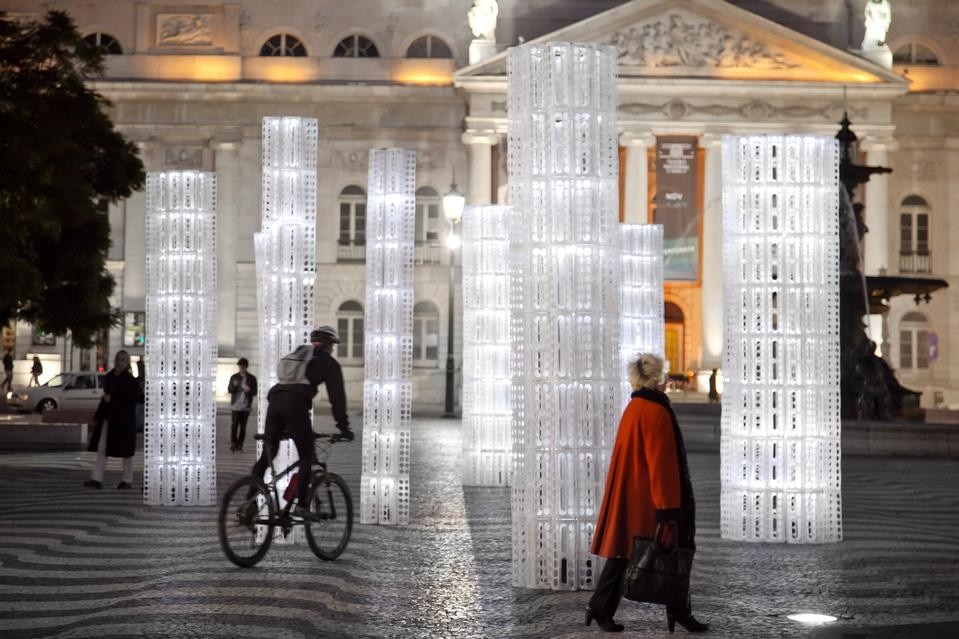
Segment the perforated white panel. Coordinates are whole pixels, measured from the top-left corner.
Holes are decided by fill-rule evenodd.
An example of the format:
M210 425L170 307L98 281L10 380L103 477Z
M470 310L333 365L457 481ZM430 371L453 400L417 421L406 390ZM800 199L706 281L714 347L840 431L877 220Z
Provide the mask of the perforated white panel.
M838 142L823 135L725 137L723 144L723 173L725 317L724 392L722 399L722 471L721 536L735 540L803 543L834 542L842 538L840 491L840 403L839 333Z
M392 148L371 150L369 160L366 242L366 272L364 416L360 516L362 523L405 525L409 523L412 369L413 277L415 201L415 151Z
M210 505L216 503L215 420L216 410L214 386L217 345L215 330L216 316L216 251L215 174L189 171L148 172L146 203L146 364L144 448L144 502L153 505Z
M620 228L622 259L621 283L622 333L622 363L624 379L624 403L628 401L630 392L627 367L629 362L637 353L644 352L664 356L664 320L663 225L641 224L621 224Z
M612 445L622 408L622 373L620 361L620 259L618 218L618 158L616 72L617 60L614 48L589 44L551 43L510 48L508 62L508 148L510 201L515 213L510 219L512 394L514 409L512 425L514 464L512 480L513 582L516 586L557 589L593 588L596 566L589 550Z
M463 393L463 485L502 486L509 484L512 455L510 432L511 411L510 392L511 381L509 327L509 240L507 224L511 209L505 206L477 206L467 208L463 216Z

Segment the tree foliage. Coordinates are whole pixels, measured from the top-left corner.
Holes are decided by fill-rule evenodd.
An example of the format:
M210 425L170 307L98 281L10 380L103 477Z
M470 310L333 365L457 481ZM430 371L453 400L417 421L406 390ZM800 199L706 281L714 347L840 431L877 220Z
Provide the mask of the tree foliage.
M116 323L117 315L108 302L115 283L104 267L110 243L108 214L97 205L100 199L116 201L143 187L144 170L135 147L116 131L107 113L110 103L86 84L89 79L103 75L103 53L84 42L67 13L53 10L37 21L19 21L0 14L0 219L4 233L0 238L0 323L19 317L57 335L70 331L76 344L89 347L98 332Z

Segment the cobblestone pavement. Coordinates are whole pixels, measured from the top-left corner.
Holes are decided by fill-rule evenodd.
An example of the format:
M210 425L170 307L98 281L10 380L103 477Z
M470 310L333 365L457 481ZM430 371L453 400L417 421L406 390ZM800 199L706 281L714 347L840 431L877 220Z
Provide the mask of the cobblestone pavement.
M459 421L415 420L414 424L412 523L407 529L357 525L347 551L336 562L319 562L305 546L274 546L258 568L243 570L227 562L217 544L214 507L168 508L142 506L140 492L111 489L119 479L118 461L111 461L104 491L81 488L93 458L86 452L0 452L0 637L528 637L596 637L601 632L581 626L588 593L531 591L509 586L509 497L506 489L463 489L459 482ZM851 458L844 461L845 542L827 546L750 545L723 541L718 536L719 456L695 453L690 457L699 507L697 563L694 568L693 599L696 615L713 623L712 638L808 637L812 631L784 618L792 612L826 612L841 618L823 637L959 637L959 624L906 629L901 624L959 622L959 462L933 459ZM616 618L628 627L624 637L668 637L662 608L625 602ZM218 470L221 491L252 464L254 453L232 454L228 451L228 426L221 417ZM336 446L330 463L358 495L360 443ZM868 634L862 627L901 626L895 634Z

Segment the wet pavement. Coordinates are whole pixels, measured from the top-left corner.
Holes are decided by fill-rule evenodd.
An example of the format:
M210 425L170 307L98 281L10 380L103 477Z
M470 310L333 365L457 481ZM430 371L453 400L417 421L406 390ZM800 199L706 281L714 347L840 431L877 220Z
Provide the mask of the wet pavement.
M110 462L105 490L83 489L94 455L84 452L0 452L0 636L5 637L596 637L601 631L581 625L588 592L549 592L513 588L510 584L509 490L461 487L459 479L460 424L456 420L414 419L411 525L405 528L356 525L348 550L335 562L318 561L305 545L273 547L256 569L240 569L227 562L217 542L215 507L167 508L143 506L139 492L113 490L120 473L118 459ZM693 576L693 603L696 616L713 624L712 638L824 637L959 637L959 460L850 457L844 460L844 543L825 546L750 545L718 539L719 456L694 452L690 457L699 510L697 559ZM628 627L624 637L667 637L663 608L624 602L616 619ZM229 453L228 417L221 415L218 469L220 492L253 464L252 443L244 454ZM359 486L360 439L335 446L330 465L347 479L356 500ZM795 612L823 612L840 618L833 626L816 631L785 618ZM138 462L135 489L142 478Z

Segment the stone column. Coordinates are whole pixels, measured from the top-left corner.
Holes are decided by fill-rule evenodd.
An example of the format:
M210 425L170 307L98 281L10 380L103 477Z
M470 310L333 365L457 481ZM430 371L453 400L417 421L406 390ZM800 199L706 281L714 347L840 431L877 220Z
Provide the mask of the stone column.
M869 230L864 237L864 275L881 275L887 273L891 262L889 242L890 223L889 212L888 175L873 175L864 187L865 202L865 223ZM859 146L867 155L865 163L870 166L888 166L889 152L896 149L896 142L891 138L877 138L869 136L863 139ZM876 354L881 357L889 349L884 346L886 329L884 325L886 321L886 315L867 315L870 337L876 344Z
M468 130L462 134L462 140L469 148L469 182L467 192L467 205L484 205L492 203L492 146L499 142L499 134L492 130Z
M124 228L124 272L121 303L122 310L145 311L145 257L146 253L145 236L146 195L144 190L133 192L125 203L127 213ZM135 142L146 171L152 170L159 165L155 157L160 147L157 140L150 138Z
M645 224L649 222L648 215L649 206L648 191L648 148L655 145L655 136L649 132L637 133L625 132L620 135L620 145L626 147L625 189L623 219L624 223Z
M721 366L723 346L723 290L722 267L722 170L721 135L706 133L700 137L700 147L705 150L705 173L704 180L702 252L702 309L701 318L702 341L701 370L708 371Z
M236 329L236 247L238 226L239 192L240 192L238 151L242 142L242 135L238 132L218 135L210 141L215 153L214 163L217 179L218 224L217 233L217 314L216 325L219 353L221 357L235 357Z

